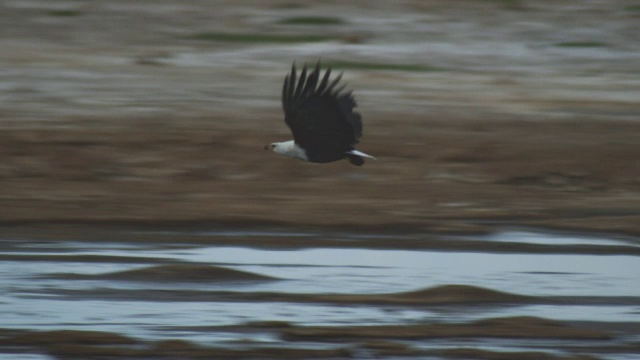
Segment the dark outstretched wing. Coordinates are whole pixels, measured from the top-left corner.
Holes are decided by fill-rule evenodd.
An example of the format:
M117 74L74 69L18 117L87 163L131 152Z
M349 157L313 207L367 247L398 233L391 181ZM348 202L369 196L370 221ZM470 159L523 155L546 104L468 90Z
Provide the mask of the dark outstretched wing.
M306 64L298 76L294 62L290 74L285 77L282 94L282 102L285 115L285 121L292 131L295 143L305 149L310 160L317 162L326 162L341 159L347 151L352 150L362 135L362 124L360 114L352 110L357 105L350 92L341 93L345 85L339 86L341 75L330 81L331 68L328 68L320 80L320 63L309 73Z

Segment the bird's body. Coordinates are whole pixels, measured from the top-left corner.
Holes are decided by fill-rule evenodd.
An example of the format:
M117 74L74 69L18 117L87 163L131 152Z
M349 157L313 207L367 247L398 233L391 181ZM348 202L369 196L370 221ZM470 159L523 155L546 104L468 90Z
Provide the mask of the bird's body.
M285 77L282 93L282 103L285 116L285 122L291 129L294 139L289 141L273 143L265 147L279 154L315 163L327 163L347 158L352 164L360 166L364 163L364 158L374 158L362 152L355 150L355 146L362 135L362 124L360 114L353 111L356 103L351 93L342 93L343 86L336 88L340 80L341 75L329 82L331 69L326 70L324 75L320 81L320 67L319 62L313 71L308 74L306 64L300 73L299 78L294 64L290 73Z

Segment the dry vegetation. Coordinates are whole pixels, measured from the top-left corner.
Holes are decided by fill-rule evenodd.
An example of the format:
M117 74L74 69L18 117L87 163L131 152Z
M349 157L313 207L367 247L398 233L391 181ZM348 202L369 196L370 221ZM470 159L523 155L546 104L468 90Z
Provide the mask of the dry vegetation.
M5 222L44 221L203 221L289 224L299 226L352 226L356 228L385 225L436 230L466 230L468 220L483 220L613 232L640 233L640 167L636 163L640 155L640 144L636 141L640 126L634 123L566 122L426 121L420 133L408 133L388 125L382 120L376 120L377 129L365 138L362 148L380 158L357 168L343 162L326 165L315 165L278 157L262 150L262 144L268 142L268 135L247 130L229 129L190 129L187 124L163 127L149 124L111 129L23 129L4 131L1 135L3 205L1 217Z

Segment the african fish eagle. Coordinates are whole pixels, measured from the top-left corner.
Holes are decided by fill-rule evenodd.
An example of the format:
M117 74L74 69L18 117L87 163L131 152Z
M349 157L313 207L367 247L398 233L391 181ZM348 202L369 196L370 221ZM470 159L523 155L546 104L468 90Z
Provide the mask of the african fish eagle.
M347 158L351 164L359 166L364 165L364 158L376 158L354 149L362 134L362 124L360 114L352 109L357 106L355 100L350 92L343 93L344 85L336 87L340 81L342 74L330 82L331 67L327 69L320 81L320 63L318 62L314 70L308 73L306 64L303 68L298 78L294 62L290 73L285 77L282 92L282 104L285 116L285 121L293 135L293 140L281 142L275 142L265 146L265 150L269 149L276 153L314 163L327 163Z

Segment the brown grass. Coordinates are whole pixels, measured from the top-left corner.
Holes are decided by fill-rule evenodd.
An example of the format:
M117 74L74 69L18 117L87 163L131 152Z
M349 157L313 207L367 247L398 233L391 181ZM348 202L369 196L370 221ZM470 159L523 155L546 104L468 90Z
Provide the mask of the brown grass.
M3 206L0 213L2 221L153 221L190 220L257 223L270 222L301 226L372 226L387 225L427 227L432 230L463 229L467 219L488 219L574 228L579 221L586 229L640 234L640 167L635 166L640 154L640 147L635 136L640 130L640 125L629 123L557 123L436 121L418 132L395 128L389 123L373 120L375 131L365 137L359 148L380 158L357 169L346 162L318 165L280 157L262 150L262 145L272 140L274 136L230 127L204 130L187 126L157 127L151 132L133 125L108 129L76 129L8 130L0 134L0 151L4 160L0 181Z

